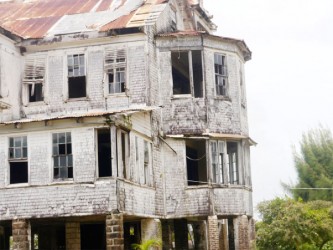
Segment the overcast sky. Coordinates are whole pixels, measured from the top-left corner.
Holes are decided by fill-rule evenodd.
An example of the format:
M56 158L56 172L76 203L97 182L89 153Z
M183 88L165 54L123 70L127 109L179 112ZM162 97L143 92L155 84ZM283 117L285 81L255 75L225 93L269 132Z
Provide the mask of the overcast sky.
M254 194L253 195L255 205L261 201L284 195L284 191L281 187L281 182L295 182L296 178L292 154L292 145L297 146L303 133L312 128L316 128L321 124L333 130L333 31L333 0L204 0L204 7L214 16L213 20L218 26L218 35L242 39L246 42L253 53L252 60L247 62L245 75L246 79L250 136L259 144L251 149L251 158Z

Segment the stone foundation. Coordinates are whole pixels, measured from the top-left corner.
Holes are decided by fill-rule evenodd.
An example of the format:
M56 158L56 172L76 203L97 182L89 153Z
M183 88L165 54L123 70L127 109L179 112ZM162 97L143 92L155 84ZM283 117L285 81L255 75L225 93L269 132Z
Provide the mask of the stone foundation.
M22 219L12 220L12 226L13 246L13 250L29 250L29 222L26 220Z
M106 242L107 250L123 250L124 248L124 239L123 218L123 214L119 213L115 213L108 215L106 218Z

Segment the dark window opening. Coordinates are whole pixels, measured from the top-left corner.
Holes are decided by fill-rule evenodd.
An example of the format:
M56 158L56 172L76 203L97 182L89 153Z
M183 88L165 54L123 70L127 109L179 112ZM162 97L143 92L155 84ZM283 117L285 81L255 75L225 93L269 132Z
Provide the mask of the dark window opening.
M171 54L172 62L172 66L173 88L173 94L191 94L190 83L189 61L189 59L188 52L172 52Z
M235 142L227 142L227 148L229 171L229 182L232 184L239 184L239 175L238 152L237 148L238 144Z
M86 76L80 76L76 77L69 77L68 80L68 92L69 98L75 98L86 97Z
M27 183L28 181L28 162L10 162L10 184Z
M207 184L207 176L206 153L206 145L205 140L187 140L186 143L186 153L187 171L188 185L203 185Z
M32 225L31 232L31 249L34 250L59 250L66 249L66 240L65 225Z
M29 102L36 102L43 101L43 84L41 83L37 83L35 84L29 84Z
M124 245L124 249L132 249L131 246L133 244L140 244L141 242L141 226L140 222L125 222L124 225L124 240L125 238Z
M10 184L27 183L28 181L28 168L27 153L28 155L27 146L27 138L28 137L25 136L21 137L10 137L9 140L9 154L10 180Z
M192 51L178 52L171 52L172 64L173 90L173 95L182 94L192 94L198 98L203 97L203 85L202 60L202 56L201 51L197 50Z
M68 78L68 94L69 98L75 98L86 97L86 82L85 63L85 59L84 54L78 54L74 55L69 55L67 56Z
M194 95L196 98L200 98L203 97L203 81L202 64L202 60L201 51L197 50L193 51L192 52L192 61L193 77L194 91Z
M112 176L112 165L111 146L110 129L99 129L101 130L97 130L98 148L98 167L99 177L105 177Z
M229 246L229 250L233 250L237 249L235 247L235 242L234 227L233 220L234 219L230 218L228 220L228 236Z
M12 244L10 239L12 238L12 229L8 222L7 224L2 224L0 227L0 249L3 250L8 250L12 248Z
M123 177L126 178L127 178L127 171L126 167L127 169L126 162L126 142L127 134L126 134L122 132L121 133L121 152L123 167Z
M102 224L81 224L80 228L81 238L81 249L84 250L106 250L106 228L104 223L100 223Z

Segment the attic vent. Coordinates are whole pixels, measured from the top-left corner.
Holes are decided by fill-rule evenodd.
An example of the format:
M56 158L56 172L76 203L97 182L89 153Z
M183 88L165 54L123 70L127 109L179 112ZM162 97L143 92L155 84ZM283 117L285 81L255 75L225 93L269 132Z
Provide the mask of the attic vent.
M125 48L121 49L110 48L105 50L105 60L104 69L107 76L108 82L108 94L120 93L124 93L126 89L126 52Z
M26 86L28 94L28 98L29 102L32 102L43 101L43 87L45 79L45 74L46 56L31 56L26 58L25 63L23 82Z

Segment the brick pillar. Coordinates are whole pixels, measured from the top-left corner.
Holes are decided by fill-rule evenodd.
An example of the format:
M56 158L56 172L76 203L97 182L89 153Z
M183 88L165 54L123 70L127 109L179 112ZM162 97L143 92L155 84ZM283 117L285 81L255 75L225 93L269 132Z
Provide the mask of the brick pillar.
M174 222L175 243L175 249L180 250L188 250L188 235L187 220L185 219L175 219Z
M67 222L66 225L66 249L69 250L80 250L81 248L80 226L80 223L78 222Z
M161 220L162 232L162 240L163 244L162 246L163 250L168 250L172 249L172 240L173 224L168 220Z
M12 220L12 226L13 246L13 250L29 250L29 222L26 220L22 219Z
M209 250L219 250L219 238L218 221L217 216L208 216L208 240Z
M123 218L123 214L121 213L112 213L112 214L106 216L106 240L107 250L123 250L124 248L124 239Z
M235 240L237 245L238 245L237 249L242 250L250 250L250 234L248 217L245 215L237 217L237 227L235 231L236 233L236 237L235 235L236 240Z

